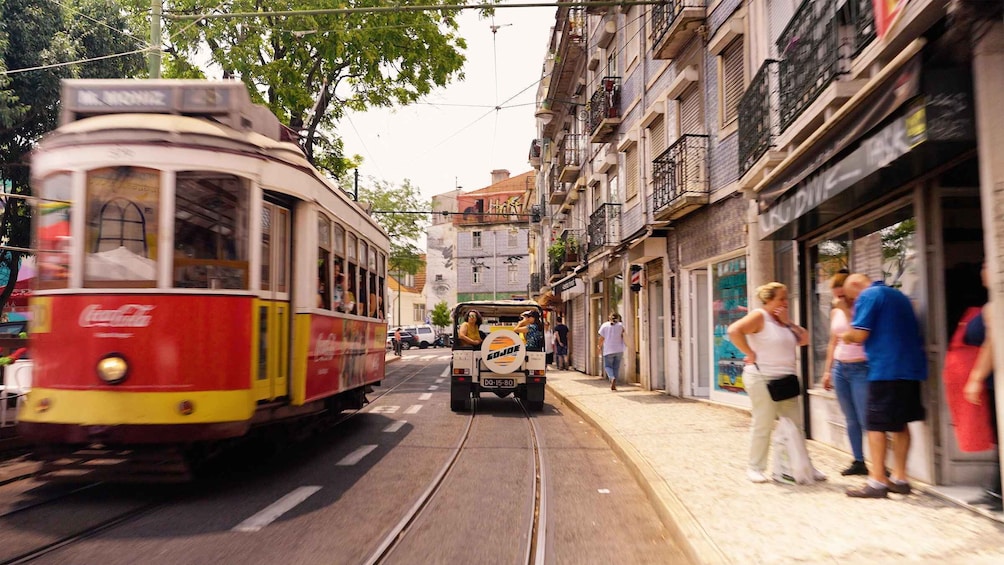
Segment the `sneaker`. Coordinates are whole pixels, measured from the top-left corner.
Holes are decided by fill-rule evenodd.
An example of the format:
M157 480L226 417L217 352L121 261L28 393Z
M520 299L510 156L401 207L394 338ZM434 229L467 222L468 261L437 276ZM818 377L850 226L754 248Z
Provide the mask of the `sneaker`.
M888 490L894 493L904 495L908 495L912 493L911 485L907 482L898 483L898 482L890 480L888 484Z
M856 489L848 489L846 492L846 496L854 498L872 498L876 499L881 498L887 498L888 494L888 489L885 487L875 487L866 483L863 487Z
M783 474L775 473L772 477L774 481L780 483L784 484L795 485L796 481L793 476L787 474Z
M764 483L768 482L768 479L764 473L758 470L751 468L747 470L747 477L751 482L756 483Z
M864 461L856 460L852 462L853 463L841 472L842 476L868 475L868 470L866 465Z
M816 481L825 481L827 480L827 476L822 472L817 469L813 468L813 479Z

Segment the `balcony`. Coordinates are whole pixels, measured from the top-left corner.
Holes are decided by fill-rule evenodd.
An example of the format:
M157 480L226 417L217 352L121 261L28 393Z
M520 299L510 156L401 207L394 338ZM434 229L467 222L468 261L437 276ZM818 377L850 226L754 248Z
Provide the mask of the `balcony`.
M745 175L761 158L769 150L775 147L775 142L780 132L778 112L778 61L767 60L754 77L739 103L738 112L738 145L740 177Z
M688 134L683 136L653 161L653 194L654 215L656 220L675 220L709 203L708 155L709 139L707 135L698 135Z
M547 91L550 99L541 101L543 107L551 110L551 99L573 99L581 72L579 63L585 56L586 39L587 35L585 11L582 7L558 8L557 22L551 37L549 49L552 63ZM564 119L559 118L544 124L542 130L544 137L554 137Z
M570 270L579 265L584 257L581 233L569 230L563 233L561 238L557 239L548 249L548 257L550 261L550 281L553 282L561 278Z
M542 274L538 272L530 273L529 291L531 294L535 294L539 293L543 285L542 282Z
M788 128L819 95L844 72L839 37L839 27L835 10L836 0L824 0L819 2L804 0L777 41L777 47L781 57L779 63L780 109L780 126L782 131Z
M528 158L530 165L534 168L538 170L541 164L542 144L542 139L534 139L531 143Z
M621 213L622 203L604 203L590 215L588 254L604 247L614 246L620 243L621 231Z
M654 59L672 59L679 55L683 48L694 36L704 23L706 14L706 0L670 0L652 6L651 18L653 54Z
M566 134L558 145L558 167L560 171L559 180L561 183L573 182L578 178L583 161L584 155L584 135L576 133L574 134Z
M560 175L560 169L558 163L551 164L548 176L548 204L555 205L561 205L564 201L568 193L567 187L558 180Z
M620 103L621 82L619 77L605 77L601 80L599 88L592 95L588 104L588 119L587 126L590 133L590 142L595 143L604 143L612 140L617 128L621 122Z

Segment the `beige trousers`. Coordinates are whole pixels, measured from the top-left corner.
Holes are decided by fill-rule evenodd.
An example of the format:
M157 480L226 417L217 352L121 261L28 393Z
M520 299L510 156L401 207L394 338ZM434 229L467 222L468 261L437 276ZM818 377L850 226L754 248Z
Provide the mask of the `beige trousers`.
M804 431L798 397L778 402L772 400L765 384L772 377L765 377L755 372L751 367L746 367L743 373L743 384L751 402L752 412L751 439L749 457L749 468L762 472L766 472L771 437L777 418L783 416L790 418L796 425L804 437Z

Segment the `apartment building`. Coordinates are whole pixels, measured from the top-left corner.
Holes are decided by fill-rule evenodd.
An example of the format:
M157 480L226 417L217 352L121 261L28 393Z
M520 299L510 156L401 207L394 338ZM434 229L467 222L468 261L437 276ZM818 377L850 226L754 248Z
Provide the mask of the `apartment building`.
M847 450L843 418L833 394L819 386L828 337L829 277L842 267L867 273L910 295L924 326L931 376L925 391L929 419L915 424L911 468L918 479L941 485L973 485L984 478L997 454L962 454L956 446L940 373L946 342L964 307L985 301L978 275L980 260L988 258L997 320L1004 322L1004 262L1000 261L1004 231L998 210L1004 209L1004 113L992 107L993 97L1004 91L1004 33L1000 2L919 0L883 2L868 0L674 0L649 6L558 8L538 93L538 137L531 144L531 160L540 172L533 200L544 207L537 253L553 258L540 267L543 294L554 293L573 328L573 367L592 374L600 373L594 332L610 310L623 314L635 355L627 357L624 378L650 389L742 406L749 404L741 380L742 356L725 338L725 327L753 307L754 288L773 279L789 285L795 318L812 331L813 341L800 355L809 436Z

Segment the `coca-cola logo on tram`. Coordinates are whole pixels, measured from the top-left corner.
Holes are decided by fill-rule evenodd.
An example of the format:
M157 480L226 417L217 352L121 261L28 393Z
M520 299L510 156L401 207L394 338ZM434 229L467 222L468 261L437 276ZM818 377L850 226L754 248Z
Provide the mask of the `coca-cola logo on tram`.
M131 328L148 327L153 317L147 314L156 307L151 305L127 304L113 310L103 310L97 305L92 304L83 309L78 320L79 325L84 328L99 327Z

